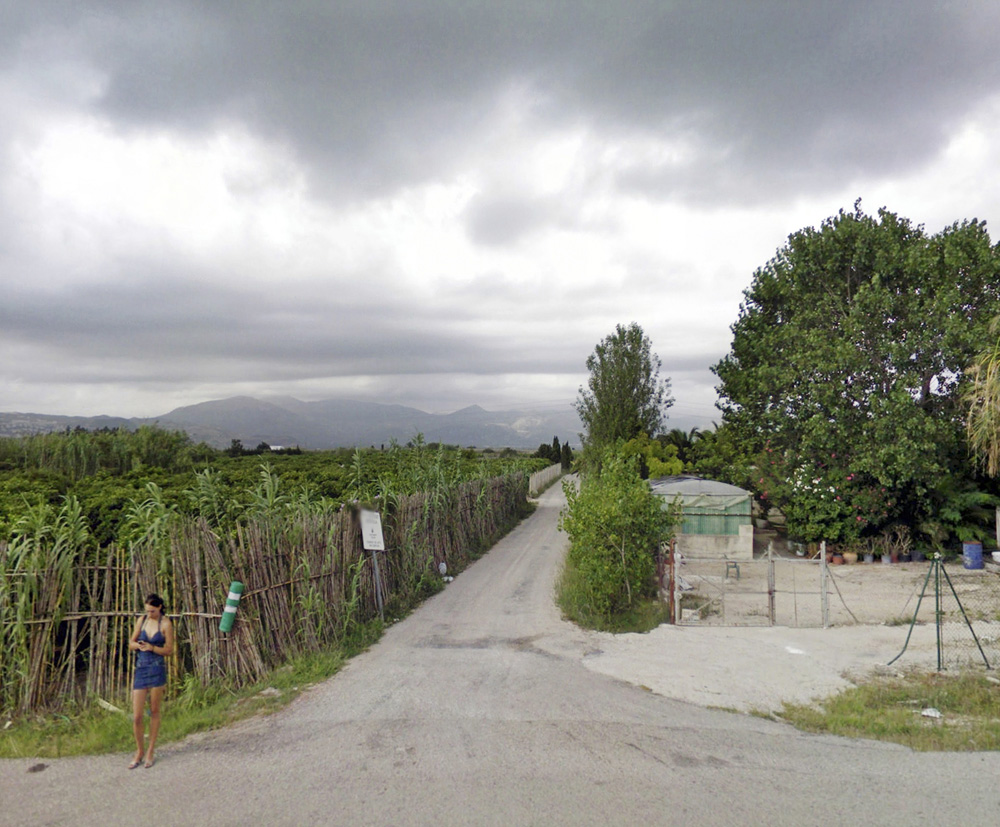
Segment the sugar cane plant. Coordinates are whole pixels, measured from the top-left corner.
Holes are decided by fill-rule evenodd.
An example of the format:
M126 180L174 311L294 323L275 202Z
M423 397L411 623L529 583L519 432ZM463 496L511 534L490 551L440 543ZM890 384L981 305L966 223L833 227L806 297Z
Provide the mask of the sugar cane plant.
M0 555L0 658L0 708L8 706L24 712L40 704L53 687L63 688L72 677L72 663L55 659L57 631L73 594L75 567L85 559L90 548L90 535L78 501L69 495L57 511L47 504L31 505L14 527L6 553Z
M528 473L545 462L511 455L486 457L471 451L426 443L419 434L407 449L390 442L390 449L281 457L251 473L253 459L219 456L218 464L178 474L163 467L168 439L111 432L0 442L0 458L11 471L0 470L4 509L0 523L0 706L6 714L50 708L94 696L120 703L127 697L131 665L126 643L144 593L158 591L178 624L178 651L171 663L171 684L188 687L252 682L292 657L320 650L376 616L371 558L363 552L354 514L342 504L344 493L357 494L382 513L387 546L382 574L388 602L401 610L442 586L437 564L443 560L456 573L525 514ZM245 583L239 621L227 639L219 639L219 614L231 581ZM76 496L75 491L100 494L100 506ZM100 520L100 543L90 527Z

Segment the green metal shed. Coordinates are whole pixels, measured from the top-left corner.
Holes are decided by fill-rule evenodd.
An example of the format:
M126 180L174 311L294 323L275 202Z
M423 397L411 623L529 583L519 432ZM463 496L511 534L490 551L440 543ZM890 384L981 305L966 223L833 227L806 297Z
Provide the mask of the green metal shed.
M726 483L687 475L655 479L649 482L654 492L665 499L665 506L680 496L683 518L678 540L692 556L724 557L730 559L736 557L748 559L752 556L752 537L751 496L748 491Z

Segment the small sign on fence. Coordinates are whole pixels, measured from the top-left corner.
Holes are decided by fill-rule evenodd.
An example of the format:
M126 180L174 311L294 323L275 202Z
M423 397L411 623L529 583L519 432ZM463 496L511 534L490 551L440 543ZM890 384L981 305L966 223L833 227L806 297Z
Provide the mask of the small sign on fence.
M360 515L363 545L364 550L371 552L374 571L376 600L381 618L384 620L384 613L381 580L376 552L385 550L380 513L372 510L362 509Z
M363 548L367 551L384 551L385 549L380 513L376 511L368 510L360 510L360 519L362 532Z

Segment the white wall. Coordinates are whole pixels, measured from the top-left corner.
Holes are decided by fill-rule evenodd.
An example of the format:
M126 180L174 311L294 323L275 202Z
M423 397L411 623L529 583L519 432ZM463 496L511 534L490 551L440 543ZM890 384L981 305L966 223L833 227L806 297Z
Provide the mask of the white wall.
M714 535L680 534L676 536L675 550L685 556L694 559L753 560L753 525L741 525L739 529L739 535Z
M561 462L548 467L531 475L529 479L529 496L535 497L553 481L561 475L562 471Z

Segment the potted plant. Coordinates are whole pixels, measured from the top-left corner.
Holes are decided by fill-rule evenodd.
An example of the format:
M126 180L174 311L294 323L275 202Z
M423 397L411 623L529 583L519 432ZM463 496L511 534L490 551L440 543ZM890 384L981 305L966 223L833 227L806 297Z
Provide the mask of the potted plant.
M883 563L896 563L908 559L911 545L910 531L908 526L899 524L884 529L880 538L880 544L883 549ZM889 560L885 558L888 553Z
M877 542L875 538L869 538L862 542L863 554L863 559L866 564L870 564L874 563L876 543Z

